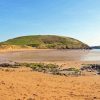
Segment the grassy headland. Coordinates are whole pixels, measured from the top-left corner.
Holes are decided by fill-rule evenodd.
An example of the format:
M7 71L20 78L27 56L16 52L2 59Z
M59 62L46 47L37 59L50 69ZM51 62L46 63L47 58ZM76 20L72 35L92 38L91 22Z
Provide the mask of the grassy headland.
M52 35L34 35L32 36L24 36L11 39L8 40L1 43L1 44L10 45L24 46L28 46L41 49L84 49L89 48L89 46L80 41L69 37L65 37Z

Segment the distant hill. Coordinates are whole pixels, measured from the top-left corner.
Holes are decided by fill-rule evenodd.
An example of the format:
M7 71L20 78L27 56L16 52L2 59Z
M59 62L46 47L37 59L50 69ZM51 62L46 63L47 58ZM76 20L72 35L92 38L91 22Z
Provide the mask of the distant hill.
M93 47L89 47L92 49L100 49L100 46L91 46Z
M1 43L1 44L12 45L30 46L36 48L45 49L43 48L58 49L84 49L89 48L89 46L85 44L78 40L68 37L61 36L49 35L34 35L32 36L24 36L11 39L10 39L6 41Z

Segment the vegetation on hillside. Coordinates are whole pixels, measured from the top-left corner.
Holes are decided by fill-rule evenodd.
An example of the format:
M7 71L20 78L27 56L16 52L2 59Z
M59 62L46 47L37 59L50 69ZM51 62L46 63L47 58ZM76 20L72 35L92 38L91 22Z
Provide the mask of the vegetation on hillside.
M92 49L100 49L100 46L91 46L93 47L89 47Z
M3 44L18 45L23 45L30 46L36 48L45 49L43 48L58 49L76 49L89 48L88 45L87 45L83 43L78 40L72 38L59 36L51 35L36 35L32 36L25 36L19 37L12 39L10 39L4 42L2 42Z

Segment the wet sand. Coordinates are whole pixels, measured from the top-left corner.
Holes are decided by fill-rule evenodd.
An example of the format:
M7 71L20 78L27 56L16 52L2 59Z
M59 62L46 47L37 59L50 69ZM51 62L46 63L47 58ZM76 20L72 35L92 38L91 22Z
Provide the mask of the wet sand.
M100 52L93 52L89 50L57 50L51 49L53 50L47 49L34 49L32 50L20 50L14 51L10 50L12 51L2 52L0 54L0 63L7 62L11 63L12 62L37 62L48 63L52 63L60 65L63 65L65 67L77 67L82 65L80 64L94 64L99 63L100 65L100 60L93 59L93 61L88 58L89 57L93 58L91 56L91 55L95 55L99 57L100 57Z
M1 57L7 59L7 60L11 60L15 61L13 60L18 61L41 61L39 62L43 61L47 61L45 62L52 61L50 62L57 61L80 61L82 56L86 55L88 53L87 49L86 51L84 50L51 50L47 49L49 50L29 50L25 51L27 50L21 51L11 51L5 52L1 54L0 55L0 59Z

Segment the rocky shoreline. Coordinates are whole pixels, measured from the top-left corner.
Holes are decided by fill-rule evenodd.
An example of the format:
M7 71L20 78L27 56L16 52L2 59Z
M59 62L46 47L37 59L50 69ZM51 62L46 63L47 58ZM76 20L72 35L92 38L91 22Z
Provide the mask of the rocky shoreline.
M32 71L35 71L45 73L54 75L67 76L76 76L87 75L87 73L93 74L94 72L94 75L100 75L100 65L98 64L83 64L82 67L78 68L74 68L70 67L68 68L64 68L61 66L55 64L51 64L39 63L18 63L16 62L12 64L8 63L4 63L0 64L0 68L9 68L7 69L12 68L18 68L23 66L24 67L28 67L32 69Z

